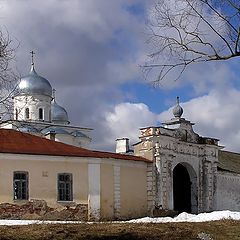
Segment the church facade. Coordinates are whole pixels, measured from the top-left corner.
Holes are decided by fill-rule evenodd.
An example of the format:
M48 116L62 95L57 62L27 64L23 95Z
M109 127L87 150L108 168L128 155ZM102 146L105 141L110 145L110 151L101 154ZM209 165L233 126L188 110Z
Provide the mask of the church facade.
M33 61L32 67L29 75L21 79L18 90L14 98L14 118L7 121L1 122L0 135L0 199L0 218L27 218L50 219L79 220L104 220L127 219L146 216L160 216L167 213L171 214L181 212L199 213L217 210L229 210L240 211L240 154L224 151L215 138L201 136L193 131L193 123L181 117L183 112L178 99L176 105L173 109L173 118L166 122L161 126L141 128L139 142L133 145L135 150L130 151L128 138L118 139L116 153L100 151L93 151L86 148L91 140L89 134L92 129L71 126L65 109L57 104L55 94L48 80L38 75L35 70Z

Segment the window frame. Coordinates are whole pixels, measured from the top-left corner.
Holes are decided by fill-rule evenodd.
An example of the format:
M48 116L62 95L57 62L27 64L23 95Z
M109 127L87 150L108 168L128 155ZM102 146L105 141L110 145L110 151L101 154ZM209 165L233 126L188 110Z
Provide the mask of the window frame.
M73 174L71 173L58 173L57 176L57 201L62 202L72 202L73 200ZM65 178L63 179L65 180L60 180L61 177ZM66 179L69 178L69 180Z
M29 108L25 108L25 119L30 119L30 112Z
M29 198L29 173L26 171L14 171L13 174L13 199L17 201L20 200L28 200ZM18 174L23 174L25 175L25 179L18 178L14 177ZM16 190L18 186L20 189ZM25 192L24 190L25 188ZM16 185L17 183L17 186Z

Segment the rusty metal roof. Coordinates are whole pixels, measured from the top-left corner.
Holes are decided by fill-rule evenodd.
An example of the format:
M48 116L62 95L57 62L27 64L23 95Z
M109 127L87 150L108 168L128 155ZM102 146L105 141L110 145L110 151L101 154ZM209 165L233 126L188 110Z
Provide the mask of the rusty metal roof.
M240 174L240 154L238 153L231 152L225 151L219 151L219 162L218 166L219 170L220 170L237 173Z
M98 151L94 151L58 142L41 137L36 136L11 129L0 129L0 153L28 154L41 155L65 156L80 157L106 158L111 158L125 160L129 160L147 162L151 162L151 160L146 159L142 157L135 156L115 153Z

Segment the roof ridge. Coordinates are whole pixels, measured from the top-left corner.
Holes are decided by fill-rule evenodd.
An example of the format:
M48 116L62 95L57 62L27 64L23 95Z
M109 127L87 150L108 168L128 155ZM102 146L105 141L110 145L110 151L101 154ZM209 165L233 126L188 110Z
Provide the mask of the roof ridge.
M67 156L83 157L104 158L112 158L126 160L142 161L147 162L152 162L151 160L138 156L128 155L116 153L92 150L67 144L61 142L57 142L43 137L21 132L13 129L0 129L0 142L1 140L0 149L0 153L28 154L39 155Z

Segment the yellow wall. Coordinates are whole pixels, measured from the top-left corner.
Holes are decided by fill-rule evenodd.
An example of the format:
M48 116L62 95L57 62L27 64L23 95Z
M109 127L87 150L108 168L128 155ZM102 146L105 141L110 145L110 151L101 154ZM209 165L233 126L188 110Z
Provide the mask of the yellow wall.
M45 161L23 160L4 160L0 159L0 202L17 202L13 200L13 171L27 171L29 174L29 199L43 199L47 201L49 206L56 207L62 206L57 203L57 173L71 173L73 178L73 202L78 203L87 203L88 199L88 172L87 163L80 163L65 161L57 162L59 161Z
M140 167L142 168L135 166L121 166L120 174L121 178L120 182L121 190L121 216L127 218L137 217L142 216L146 216L147 214L147 172L146 167Z
M119 160L83 158L31 155L9 154L0 154L0 203L8 202L9 203L25 203L25 201L17 200L13 200L13 171L27 171L29 174L29 200L34 199L45 200L49 207L60 208L67 203L57 201L57 177L58 173L71 173L73 177L73 203L69 205L80 204L88 204L89 196L89 187L88 164L96 163L100 164L100 182L100 194L99 198L100 204L101 219L105 219L110 220L114 218L114 199L116 202L116 196L114 197L114 165L120 166L120 218L131 218L141 216L146 216L147 212L147 164L142 162L138 162Z

